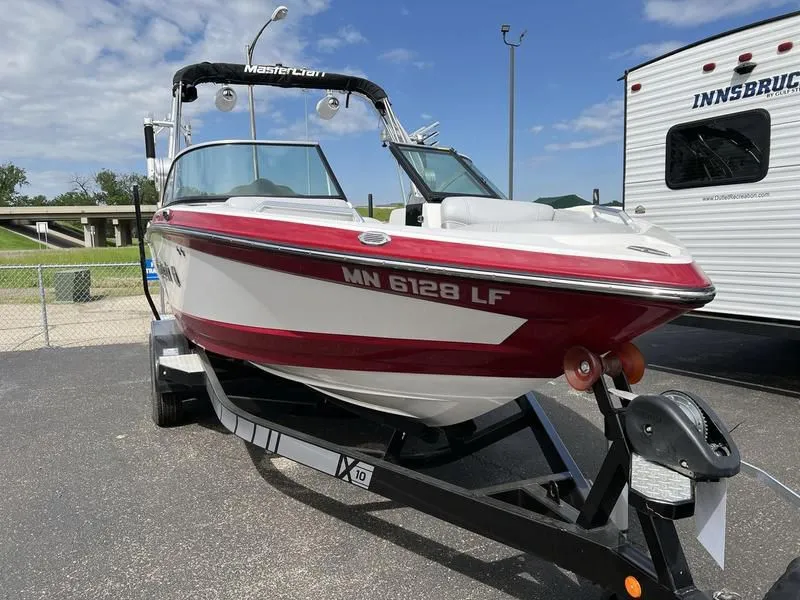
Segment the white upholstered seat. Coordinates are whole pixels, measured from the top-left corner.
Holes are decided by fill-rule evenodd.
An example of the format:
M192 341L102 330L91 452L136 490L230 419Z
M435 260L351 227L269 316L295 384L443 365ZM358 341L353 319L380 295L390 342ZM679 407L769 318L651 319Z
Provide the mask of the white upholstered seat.
M476 225L529 222L534 221L553 221L555 211L551 206L537 203L474 197L447 197L441 204L441 220L443 228L450 229Z

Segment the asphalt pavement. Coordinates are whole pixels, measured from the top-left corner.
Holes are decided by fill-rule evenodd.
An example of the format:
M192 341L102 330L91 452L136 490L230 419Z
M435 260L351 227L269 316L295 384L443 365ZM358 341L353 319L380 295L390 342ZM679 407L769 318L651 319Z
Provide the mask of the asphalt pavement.
M0 599L227 599L231 598L310 599L598 599L602 591L574 575L530 556L279 458L271 458L224 431L204 404L196 406L192 424L161 430L150 421L148 350L143 344L0 353ZM800 372L800 343L667 326L639 341L650 362L665 370L650 369L637 390L685 389L704 396L731 427L744 459L772 473L794 489L800 489ZM729 485L727 557L723 572L695 541L690 519L679 526L696 581L704 588L728 587L748 598L760 598L800 549L800 511L776 491L741 473ZM605 451L600 419L591 396L572 391L560 379L540 384L538 397L582 468L593 478ZM524 431L460 464L440 469L438 474L460 484L486 484L515 475L530 475L541 463L531 436Z

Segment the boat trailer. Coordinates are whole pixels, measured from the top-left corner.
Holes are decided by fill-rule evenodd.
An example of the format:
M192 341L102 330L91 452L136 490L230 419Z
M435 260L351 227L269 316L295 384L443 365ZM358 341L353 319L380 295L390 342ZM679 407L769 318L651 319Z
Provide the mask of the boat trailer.
M480 427L473 422L437 429L341 403L304 385L273 376L243 361L217 356L192 345L181 333L174 318L164 316L151 323L150 348L152 417L157 426L172 426L184 422L184 400L208 397L222 426L240 438L274 456L280 456L552 563L597 584L615 599L692 600L732 600L740 597L729 591L705 592L696 588L676 530L675 520L692 516L705 488L719 486L739 470L739 452L713 410L702 399L675 391L656 396L634 395L624 372L602 376L590 385L604 420L609 449L594 483L586 479L532 392L517 399L515 413ZM464 488L423 473L419 470L457 461L524 429L531 431L551 471L541 476L475 489ZM764 600L800 599L800 558L792 563ZM363 420L384 431L378 449L374 439L367 447L350 445L335 438ZM643 550L629 539L627 525L631 509L638 518L647 547ZM321 432L305 425L313 414L328 424Z

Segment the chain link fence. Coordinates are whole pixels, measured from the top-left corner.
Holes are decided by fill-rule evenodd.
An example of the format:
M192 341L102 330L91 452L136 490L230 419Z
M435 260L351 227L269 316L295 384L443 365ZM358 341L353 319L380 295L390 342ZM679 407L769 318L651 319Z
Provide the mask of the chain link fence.
M138 262L85 264L0 265L0 352L26 350L44 347L66 347L146 341L152 316L142 286L140 266ZM158 281L149 281L150 290L158 307L160 292Z

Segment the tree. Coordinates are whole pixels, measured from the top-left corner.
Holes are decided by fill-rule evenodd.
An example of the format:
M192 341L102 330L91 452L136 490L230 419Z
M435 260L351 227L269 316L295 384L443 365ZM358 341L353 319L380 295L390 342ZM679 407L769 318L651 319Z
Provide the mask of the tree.
M48 199L43 195L37 195L32 197L24 195L18 195L15 200L13 206L45 206L49 204Z
M71 194L73 194L72 198L77 199L77 205L93 205L98 204L98 191L95 184L95 178L88 176L83 176L75 174L71 180L72 186Z
M97 199L98 193L96 189L93 176L84 176L75 174L70 182L73 185L71 190L57 196L53 199L52 203L56 205L67 206L84 206L98 204Z
M134 184L138 185L141 202L144 205L156 205L159 199L159 195L157 190L153 181L149 179L144 175L134 173L129 175L129 188L131 191Z
M31 197L19 194L19 188L29 183L24 169L9 163L0 165L0 206L40 206L50 204L64 206L108 205L132 205L132 190L134 185L138 185L142 204L157 204L158 196L154 183L140 173L117 173L108 169L104 169L92 175L74 175L70 181L71 187L70 191L60 194L49 201L45 196L39 195Z
M98 200L98 204L120 205L131 203L127 200L121 179L117 174L109 170L102 170L96 174L94 179L99 189Z
M29 184L25 170L9 162L0 165L0 206L13 206L17 205L20 198L19 190L17 189Z
M88 196L83 192L75 190L71 190L57 196L53 199L52 204L60 206L79 206L94 205L95 203L93 196Z
M95 180L100 190L100 203L112 205L128 205L133 203L132 190L134 185L138 185L140 197L142 204L155 204L158 198L158 194L152 181L148 180L146 176L136 173L119 174L108 170L102 170L96 174Z

